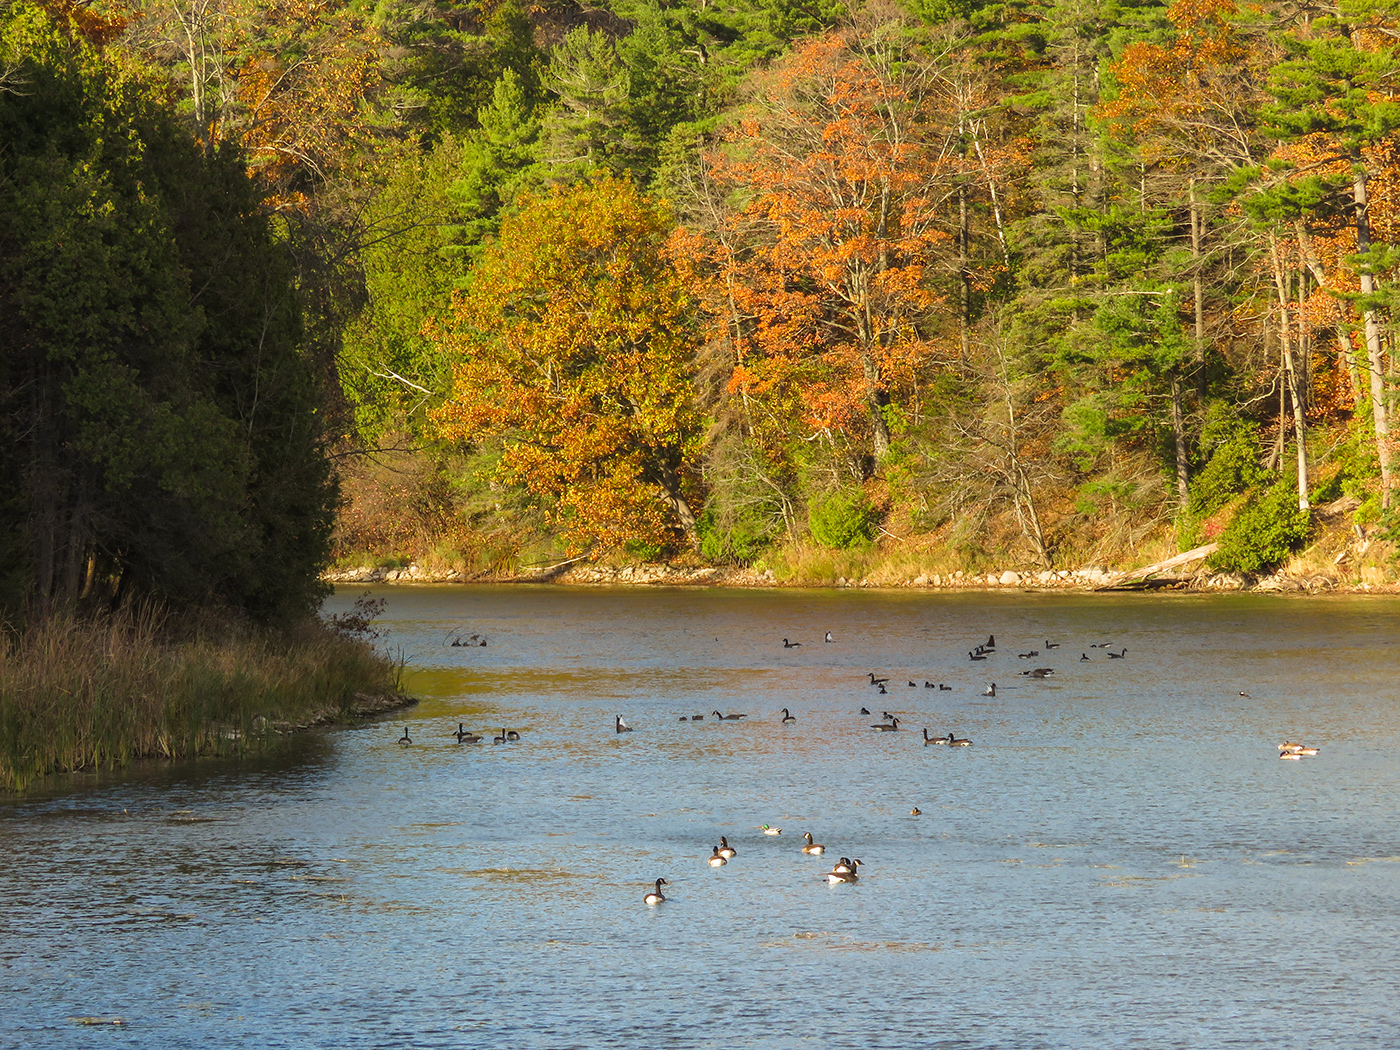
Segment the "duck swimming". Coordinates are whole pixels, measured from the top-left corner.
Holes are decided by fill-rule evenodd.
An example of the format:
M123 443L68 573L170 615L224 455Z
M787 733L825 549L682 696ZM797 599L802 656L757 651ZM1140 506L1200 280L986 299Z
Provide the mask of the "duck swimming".
M759 827L759 830L763 831L764 834L769 835L780 835L783 829L771 827L766 824Z
M655 880L655 887L653 891L646 894L644 898L644 903L651 905L657 905L666 901L666 899L661 891L661 886L670 884L663 878L659 878Z
M804 854L815 855L819 855L823 853L825 848L824 845L814 843L812 834L808 832L803 834L806 844L800 849Z

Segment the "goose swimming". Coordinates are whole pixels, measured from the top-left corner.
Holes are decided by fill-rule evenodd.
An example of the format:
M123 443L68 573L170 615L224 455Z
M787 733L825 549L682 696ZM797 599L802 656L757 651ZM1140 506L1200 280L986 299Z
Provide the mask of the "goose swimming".
M790 714L787 708L783 708L782 711L783 716L781 720L783 724L792 724L796 721L795 717Z
M620 715L617 715L615 719L615 732L619 734L633 731L633 728L627 725L622 719Z
M808 832L803 835L806 844L800 849L804 854L817 855L824 853L824 845L814 843L812 834Z
M892 717L888 723L872 724L871 728L878 731L897 731L899 720Z
M736 851L729 845L725 836L721 836L718 852L720 856L726 859L731 859L736 855Z
M655 886L653 891L646 894L644 898L644 903L651 905L657 905L667 900L660 890L663 885L669 885L668 881L663 878L659 878L655 880Z

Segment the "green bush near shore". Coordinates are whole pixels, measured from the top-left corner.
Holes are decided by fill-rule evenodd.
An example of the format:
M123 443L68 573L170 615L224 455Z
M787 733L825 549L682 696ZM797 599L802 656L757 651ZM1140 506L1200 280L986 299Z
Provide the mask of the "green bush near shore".
M183 758L262 746L279 723L299 724L347 715L357 694L398 692L398 668L363 641L312 621L277 633L225 622L175 634L161 616L148 613L95 620L58 615L0 640L0 790L19 791L46 774L117 767L133 759L152 757Z

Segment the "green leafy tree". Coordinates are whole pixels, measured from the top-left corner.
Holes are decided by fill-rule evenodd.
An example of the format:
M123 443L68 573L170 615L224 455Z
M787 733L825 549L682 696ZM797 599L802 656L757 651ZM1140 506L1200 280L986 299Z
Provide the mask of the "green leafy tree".
M321 445L321 390L298 352L299 318L288 261L273 243L242 158L231 151L205 152L167 109L165 86L71 36L37 7L17 3L0 12L0 68L12 67L25 90L0 97L0 334L5 361L0 388L0 474L15 483L8 526L23 554L23 572L9 598L39 612L91 600L150 595L174 604L223 603L264 618L306 612L321 591L316 575L327 550L334 487Z

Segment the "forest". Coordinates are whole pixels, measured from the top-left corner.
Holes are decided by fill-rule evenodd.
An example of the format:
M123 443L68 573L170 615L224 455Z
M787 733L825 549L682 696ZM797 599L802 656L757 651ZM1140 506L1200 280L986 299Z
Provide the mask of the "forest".
M1386 0L1240 5L1228 0L877 0L614 0L592 7L571 0L11 2L0 16L0 319L8 351L1 376L13 593L60 603L128 587L179 600L211 596L263 618L313 602L324 565L423 563L498 574L573 558L771 566L812 582L886 558L940 570L1142 563L1212 541L1216 569L1259 574L1312 550L1313 566L1388 574L1395 536L1392 319L1397 255L1400 7Z

